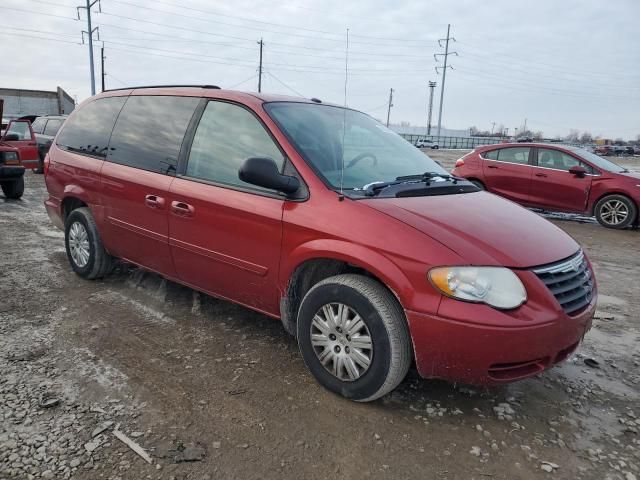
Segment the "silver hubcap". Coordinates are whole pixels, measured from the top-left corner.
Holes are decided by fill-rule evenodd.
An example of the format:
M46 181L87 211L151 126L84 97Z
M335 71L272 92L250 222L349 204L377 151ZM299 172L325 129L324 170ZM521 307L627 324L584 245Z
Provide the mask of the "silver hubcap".
M69 232L69 241L68 239L70 254L75 264L79 267L85 267L89 261L90 251L88 235L84 225L79 222L74 222L71 226Z
M624 222L629 214L629 210L626 204L618 200L609 200L602 205L600 215L602 220L606 223L610 225L617 225Z
M315 315L311 324L311 343L318 358L327 371L342 381L353 381L358 379L369 369L373 356L373 345L370 333L365 323L357 312L351 308L341 303L331 303L323 306Z

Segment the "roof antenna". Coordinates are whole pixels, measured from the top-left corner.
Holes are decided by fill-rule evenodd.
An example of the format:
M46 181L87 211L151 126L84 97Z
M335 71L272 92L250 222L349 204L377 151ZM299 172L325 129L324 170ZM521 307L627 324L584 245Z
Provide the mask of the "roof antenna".
M345 140L346 134L346 124L347 102L348 67L349 41L349 29L347 26L346 33L345 67L344 92L343 124L342 145L341 151L342 161L341 172L340 187L340 191L339 202L344 200L343 186L344 182L344 171L345 167L344 160Z

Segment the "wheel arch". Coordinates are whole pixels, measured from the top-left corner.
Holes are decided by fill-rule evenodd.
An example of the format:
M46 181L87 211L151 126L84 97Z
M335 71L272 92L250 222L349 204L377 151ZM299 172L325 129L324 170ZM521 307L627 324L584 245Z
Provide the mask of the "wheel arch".
M344 273L358 273L373 278L391 292L403 309L406 300L405 296L412 290L408 279L397 265L383 255L366 247L352 244L348 242L318 240L299 247L288 255L286 264L281 267L281 278L284 283L280 304L281 318L285 329L289 334L296 336L297 313L302 299L312 286L329 277Z
M595 211L596 205L603 199L609 196L616 195L622 196L626 198L633 203L638 211L638 215L640 215L640 203L636 201L633 197L623 190L615 190L613 191L608 191L604 192L594 199L589 206L588 212L590 216L595 216Z

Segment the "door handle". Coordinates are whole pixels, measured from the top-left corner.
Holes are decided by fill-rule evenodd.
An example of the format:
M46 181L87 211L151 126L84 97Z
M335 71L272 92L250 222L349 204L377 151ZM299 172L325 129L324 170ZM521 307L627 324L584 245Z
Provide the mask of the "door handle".
M148 207L156 209L163 209L165 204L165 199L156 195L151 195L151 194L145 196L145 203Z
M536 173L535 176L538 177L546 177L549 175L542 173Z
M487 168L494 169L498 169L498 166L492 165L487 165Z
M172 201L171 206L171 210L173 214L184 217L192 217L194 214L194 210L195 210L193 206L183 202Z
M28 146L35 146L38 144L35 142L32 142L28 143Z

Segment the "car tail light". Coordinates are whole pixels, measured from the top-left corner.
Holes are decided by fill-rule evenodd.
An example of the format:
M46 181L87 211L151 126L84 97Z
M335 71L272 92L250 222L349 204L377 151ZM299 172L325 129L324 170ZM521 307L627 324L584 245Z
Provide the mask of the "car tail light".
M457 160L455 164L455 167L460 167L464 165L465 164L464 159L465 158L461 158Z
M43 163L44 165L44 171L45 177L48 173L50 162L49 156L48 152L45 156Z

